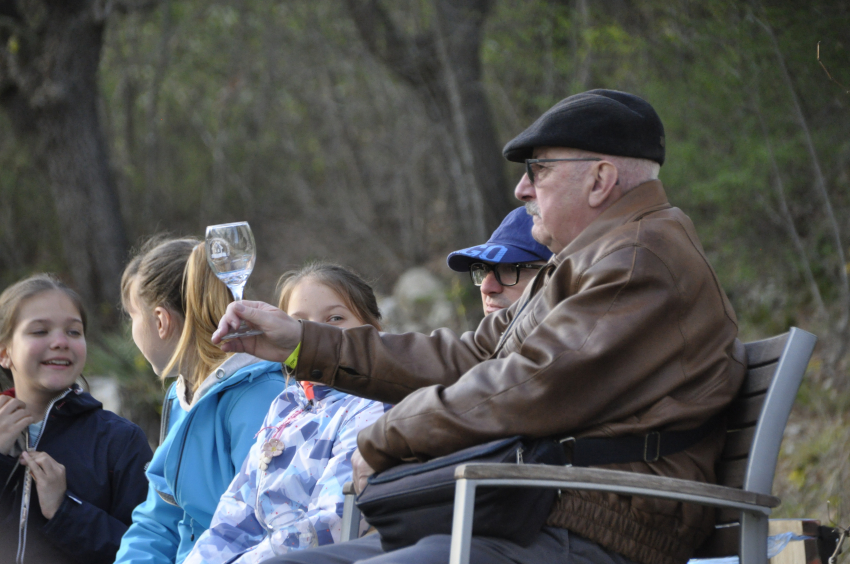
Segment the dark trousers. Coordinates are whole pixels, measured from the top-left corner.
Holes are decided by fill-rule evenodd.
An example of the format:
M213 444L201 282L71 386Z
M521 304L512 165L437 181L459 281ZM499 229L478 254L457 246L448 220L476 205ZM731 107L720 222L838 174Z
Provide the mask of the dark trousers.
M564 529L545 527L528 547L522 547L506 540L486 537L472 537L470 560L472 564L634 564L629 560L617 554L609 552L596 544ZM379 535L373 534L362 538L345 543L328 545L305 551L296 551L268 560L263 564L350 564L354 563L373 564L448 564L451 535L435 535L424 538L415 545L385 553L381 548Z

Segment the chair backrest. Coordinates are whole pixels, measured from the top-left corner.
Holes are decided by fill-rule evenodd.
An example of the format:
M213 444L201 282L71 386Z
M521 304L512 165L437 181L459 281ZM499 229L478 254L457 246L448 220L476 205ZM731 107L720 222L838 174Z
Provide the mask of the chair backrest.
M747 358L747 372L738 396L727 411L727 441L717 468L718 484L764 494L771 494L775 470L785 426L816 341L816 336L797 328L791 328L788 333L746 344ZM697 552L700 557L727 556L737 554L740 534L737 526L740 516L738 511L719 509L716 513L717 528L714 534Z

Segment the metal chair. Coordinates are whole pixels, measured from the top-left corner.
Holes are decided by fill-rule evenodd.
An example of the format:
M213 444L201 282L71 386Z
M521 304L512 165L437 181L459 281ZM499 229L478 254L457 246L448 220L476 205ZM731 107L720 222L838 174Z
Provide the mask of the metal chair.
M711 484L614 470L539 465L467 464L457 468L455 474L457 481L453 522L450 564L468 564L471 538L473 509L476 488L481 486L542 487L577 490L594 490L690 502L718 508L716 533L697 551L700 557L739 555L741 564L767 564L768 515L781 501L771 494L776 464L785 426L816 341L815 335L793 327L788 333L746 345L748 360L746 377L738 396L728 410L726 444L717 468L718 484ZM347 484L342 540L356 538L360 519L354 500L353 489Z

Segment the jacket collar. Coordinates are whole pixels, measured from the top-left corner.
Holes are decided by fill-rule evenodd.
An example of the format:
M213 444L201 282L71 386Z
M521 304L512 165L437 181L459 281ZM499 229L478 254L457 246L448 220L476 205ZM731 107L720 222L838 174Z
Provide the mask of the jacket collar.
M186 384L182 375L178 377L176 385L176 394L181 406L185 411L189 411L203 397L215 386L220 384L226 381L235 374L244 368L252 364L263 362L262 360L246 353L237 353L229 357L217 368L207 376L193 396L190 403L186 398Z
M551 260L558 265L571 255L587 246L613 230L621 226L638 219L648 213L671 207L668 200L662 184L659 180L652 180L641 184L629 191L607 209L580 233L581 234Z
M102 403L83 390L78 384L74 383L69 389L70 393L68 393L60 400L54 404L51 411L64 415L72 416L84 412L102 408ZM15 388L10 388L0 393L0 395L15 397ZM63 392L56 395L62 395Z
M331 387L314 383L312 388L313 392L313 404L318 407L330 405L348 396L345 392L339 391ZM304 389L300 383L295 383L288 386L283 394L289 395L289 400L295 402L299 407L303 408L311 401L307 396Z

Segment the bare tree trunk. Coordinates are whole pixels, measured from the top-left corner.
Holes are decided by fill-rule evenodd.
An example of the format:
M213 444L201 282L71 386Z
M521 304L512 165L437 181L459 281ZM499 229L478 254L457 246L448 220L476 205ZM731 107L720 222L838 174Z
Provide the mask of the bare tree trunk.
M779 65L784 83L793 101L794 115L804 135L804 143L808 151L814 173L815 187L822 200L828 224L834 240L835 252L838 258L839 291L840 301L840 316L837 329L838 337L835 347L827 362L830 371L834 371L838 364L846 354L850 345L847 341L847 333L850 326L850 280L848 280L847 263L838 223L832 207L825 180L805 116L802 109L778 42L771 26L766 22L756 18L771 40L773 50Z
M413 87L429 109L429 115L452 135L460 168L459 178L468 194L469 210L476 215L464 228L463 242L473 243L485 238L514 206L510 191L504 177L504 166L482 80L480 53L483 24L493 5L493 0L434 0L436 26L431 31L413 36L402 34L393 22L389 14L378 0L346 0L352 18L369 50L398 76Z
M157 60L150 88L149 99L146 107L144 149L144 178L145 182L144 205L144 211L148 214L156 215L157 195L161 193L158 183L158 172L160 163L159 154L159 94L163 82L170 58L169 44L172 34L171 0L163 0L162 5L161 35L157 49Z
M822 200L829 225L834 240L835 250L839 260L839 270L841 305L841 318L839 322L839 328L842 333L846 330L850 319L850 283L847 272L845 255L839 227L834 213L826 186L826 182L821 169L820 162L813 144L807 121L802 111L798 97L774 33L772 29L767 23L757 19L756 21L763 27L771 40L774 52L782 72L783 81L793 101L794 115L804 135L804 141L810 157L815 179L815 187Z
M46 167L62 233L65 259L75 285L89 304L96 307L97 317L109 323L117 320L115 307L119 298L119 282L127 245L127 241L97 109L98 91L97 77L106 15L99 3L88 1L50 2L34 0L30 2L3 2L2 11L14 25L2 32L0 39L6 47L0 62L0 101L7 111L19 133L32 134L38 155Z
M584 34L590 26L590 16L587 0L576 0L577 30L573 35L574 39L574 52L576 55L576 72L575 79L578 91L582 91L587 89L587 85L590 79L592 63L592 46L584 39ZM579 55L582 46L586 47L587 51L583 57L579 60Z
M437 50L443 70L446 93L448 98L452 127L457 144L453 153L458 155L461 168L460 173L461 183L458 189L467 192L469 197L460 201L466 205L461 210L462 216L471 220L466 230L471 240L486 241L489 234L485 224L485 211L482 196L483 191L475 174L475 156L469 143L465 142L470 136L470 130L459 82L449 56L445 34L446 30L451 24L443 21L442 15L438 9L435 24L435 35Z
M778 166L760 105L756 105L756 110L758 115L774 177L774 186L780 206L781 217L780 222L791 238L802 265L803 273L815 303L817 315L822 319L827 319L828 314L812 270L805 248L797 230L788 206L781 174Z

